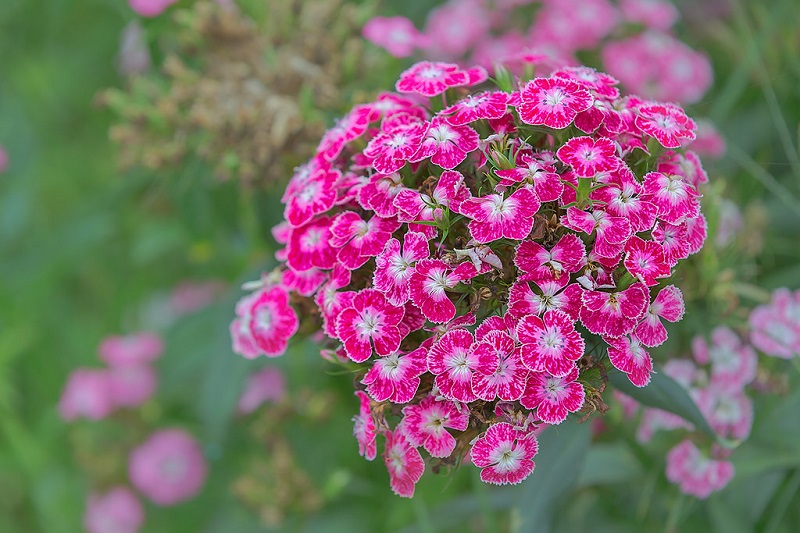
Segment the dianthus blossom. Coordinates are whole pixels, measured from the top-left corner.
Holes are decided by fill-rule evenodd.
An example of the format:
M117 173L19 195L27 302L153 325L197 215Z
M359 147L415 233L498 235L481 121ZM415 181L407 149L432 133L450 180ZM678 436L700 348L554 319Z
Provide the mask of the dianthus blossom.
M233 325L234 349L246 357L283 353L301 315L326 334L326 356L354 372L360 408L353 427L361 454L372 460L382 440L393 492L410 498L424 469L423 452L432 466L459 463L469 454L486 483L519 483L533 472L538 445L533 432L582 410L590 380L585 371L594 364L610 364L640 387L648 384L653 367L650 350L666 340L666 323L683 317L681 292L668 282L681 260L699 249L703 242L674 247L673 239L689 240L700 223L699 164L681 165L695 125L678 106L621 95L614 78L588 68L560 71L497 90L486 83L483 69L463 69L452 63L424 62L404 71L396 89L413 97L383 94L375 101L358 106L367 122L339 145L334 159L323 149L298 171L289 188L315 168L337 177L321 185L326 200L308 207L286 196L286 221L273 232L284 247L277 255L282 265L264 277L257 292L241 299ZM591 109L602 109L589 132L570 126ZM665 228L677 228L668 239Z
M144 520L144 511L142 505L131 490L123 486L117 486L102 494L91 494L88 499L87 506L83 521L84 526L89 533L138 533Z

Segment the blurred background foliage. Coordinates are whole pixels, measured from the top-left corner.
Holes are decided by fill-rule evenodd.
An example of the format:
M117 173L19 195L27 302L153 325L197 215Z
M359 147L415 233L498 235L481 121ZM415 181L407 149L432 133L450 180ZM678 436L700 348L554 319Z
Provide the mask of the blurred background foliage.
M55 408L67 375L74 367L97 365L96 346L105 335L151 328L164 334L168 349L159 363L159 396L141 408L138 421L153 427L174 424L193 429L209 459L211 474L199 498L174 508L147 507L145 531L249 532L275 529L318 531L653 531L796 531L800 524L800 374L789 375L791 394L757 397L754 435L735 453L736 478L726 489L702 502L683 496L664 480L663 459L643 449L615 409L603 419L607 430L590 446L590 425L566 425L544 435L535 475L521 487L493 489L478 482L476 468L426 478L411 502L391 496L382 466L365 462L357 454L349 420L357 409L349 377L333 374L310 342L297 342L281 360L246 361L231 354L227 328L240 283L273 266L270 227L280 220L279 184L249 179L249 187L218 176L239 171L258 177L260 169L242 169L232 147L190 145L169 165L118 165L126 144L117 152L108 138L121 99L128 80L118 72L117 51L124 26L135 18L124 0L4 0L0 6L0 142L9 154L10 166L0 177L0 492L1 532L73 532L79 530L92 470L112 479L119 474L117 443L143 435L122 420L64 425ZM700 311L685 318L692 333L706 332L719 323L737 325L742 309L764 301L773 287L800 287L800 91L800 34L796 29L800 8L794 0L684 2L680 38L709 54L715 69L715 87L689 112L711 118L728 141L728 156L706 165L714 190L741 205L746 215L739 245L718 249L711 246L695 261L696 277L688 280ZM405 64L361 43L345 49L381 67L361 71L362 64L336 63L328 95L313 95L315 85L301 84L286 91L311 91L298 113L313 125L307 143L353 103L391 84ZM229 290L211 306L168 324L157 314L157 301L183 280L226 280ZM282 368L288 380L289 399L246 417L234 413L247 373L266 364ZM142 22L157 65L159 50L189 46L178 29L193 24L171 9L165 16ZM340 8L362 24L372 13L409 15L420 26L432 3L422 0L344 3ZM268 10L290 6L290 0L245 1L244 10L269 25ZM757 257L747 257L747 239L761 240ZM664 349L685 350L689 337L672 341ZM281 23L284 39L302 38ZM719 206L709 191L707 207L712 213ZM288 179L273 167L273 182ZM300 161L288 160L284 172ZM189 67L204 69L200 59Z

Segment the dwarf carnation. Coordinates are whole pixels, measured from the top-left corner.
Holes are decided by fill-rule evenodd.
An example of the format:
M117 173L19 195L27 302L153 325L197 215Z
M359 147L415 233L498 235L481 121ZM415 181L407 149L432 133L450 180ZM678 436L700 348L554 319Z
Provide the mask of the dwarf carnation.
M596 366L623 371L635 386L646 386L653 370L650 349L665 342L667 323L681 320L684 307L679 289L662 281L674 275L682 259L699 250L707 232L699 201L704 174L698 160L681 147L693 137L693 121L677 106L621 94L616 78L585 67L563 67L532 80L506 79L502 90L491 86L483 69L431 61L416 64L402 74L394 93L383 93L371 102L357 106L327 132L308 163L300 167L287 188L285 219L273 232L285 249L276 254L281 265L252 286L255 292L240 299L231 328L234 350L246 357L282 354L303 318L303 331L324 333L323 357L353 375L358 403L353 430L360 454L370 461L377 456L376 437L385 436L384 458L393 492L410 498L428 463L434 471L461 462L468 453L486 483L517 484L532 473L538 445L534 435L547 425L565 423L569 415L603 406L597 382L605 376ZM603 0L591 4L606 21L579 20L576 24L602 37L614 13ZM719 427L738 432L741 420L723 416L730 397L712 398ZM573 46L583 39L563 24ZM658 142L671 150L651 149Z
M87 507L83 520L84 526L89 533L138 533L144 520L144 511L142 505L130 489L123 486L117 486L102 494L91 494L88 500Z

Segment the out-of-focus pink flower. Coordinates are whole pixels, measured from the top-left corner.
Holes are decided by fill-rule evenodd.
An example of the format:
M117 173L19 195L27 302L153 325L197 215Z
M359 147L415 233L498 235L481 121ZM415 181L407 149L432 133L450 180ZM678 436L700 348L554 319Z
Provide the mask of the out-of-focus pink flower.
M132 491L125 486L116 486L104 494L91 494L88 499L86 511L84 515L84 526L89 533L137 533L144 520L144 512L141 504Z
M148 71L151 66L151 59L145 38L143 28L141 24L137 19L128 23L123 29L120 39L120 46L117 57L118 67L121 74L125 76L130 76L142 74Z
M149 363L160 357L164 349L163 341L158 334L150 332L142 332L125 336L110 336L105 338L98 348L100 359L110 366L117 367L137 366Z
M244 390L240 398L238 406L240 412L247 414L252 412L265 402L278 402L286 395L286 386L284 376L280 369L273 367L267 367L249 376Z
M0 145L0 174L4 173L8 168L9 164L9 160L8 155L4 147Z
M394 57L407 57L413 54L414 50L425 46L428 39L419 32L408 18L400 16L394 17L375 17L369 20L362 29L362 35L370 42L385 49Z
M70 421L80 417L96 420L104 418L110 414L114 407L114 403L111 396L109 372L105 370L80 368L73 371L70 375L61 396L58 407L59 413L64 420Z
M206 478L207 464L199 445L193 437L185 431L173 428L159 431L153 434L142 444L131 452L129 459L128 470L131 482L139 491L156 504L162 506L169 506L191 498L196 495L201 488Z
M719 209L719 215L714 242L718 248L722 248L729 244L743 227L744 221L741 211L736 203L728 199L724 199L720 202Z
M157 376L155 370L149 366L123 366L119 367L111 367L108 371L108 377L111 400L116 407L135 407L141 405L152 397L156 390L157 384Z
M629 21L639 23L649 28L661 30L667 30L678 20L679 16L678 10L673 4L666 0L619 0L619 7L624 18Z
M489 32L490 20L481 0L461 0L448 2L433 10L427 18L424 32L427 39L426 48L426 56L441 60L448 60L460 58Z
M726 151L726 145L725 141L712 122L709 120L700 118L697 122L696 138L691 144L691 149L695 151L702 156L717 158L722 157Z
M685 440L668 453L667 458L666 476L670 481L679 485L682 492L704 499L712 493L725 487L734 476L734 467L730 462L711 459L702 455L699 449L689 440Z
M154 17L159 15L167 9L167 8L178 0L128 0L131 8L138 14L144 17Z
M754 347L768 355L788 359L800 355L800 290L793 292L786 288L781 288L773 292L772 299L769 304L756 307L750 314L749 321L751 332L751 341Z
M189 314L204 308L210 304L221 294L225 287L224 282L217 280L211 280L207 281L184 281L178 284L171 292L169 298L169 306L172 312L176 315L182 315Z

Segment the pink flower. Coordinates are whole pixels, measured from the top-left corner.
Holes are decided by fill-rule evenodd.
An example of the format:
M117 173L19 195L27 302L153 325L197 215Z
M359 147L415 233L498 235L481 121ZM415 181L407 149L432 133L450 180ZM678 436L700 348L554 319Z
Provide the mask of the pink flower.
M755 352L750 345L746 343L730 328L723 326L718 326L711 332L711 342L709 346L702 337L696 337L692 343L693 352L697 360L711 363L711 384L716 388L736 391L741 390L756 378L758 360Z
M422 36L409 19L401 16L394 17L374 17L365 24L361 32L364 38L376 45L382 47L395 57L410 57L416 48L424 44Z
M652 236L655 241L661 244L665 259L672 268L677 264L679 260L687 258L690 254L690 245L686 223L678 225L673 225L662 221L658 221L652 231Z
M396 86L396 90L401 93L416 93L424 96L431 97L441 94L449 88L467 85L474 83L471 79L470 73L461 69L458 65L450 63L424 61L415 64L401 74Z
M582 296L583 306L580 311L580 320L590 332L610 337L617 338L632 332L647 309L649 301L649 293L646 287L641 283L635 283L626 289L618 292L585 291Z
M321 158L329 162L335 161L341 154L344 146L365 133L369 125L375 118L375 114L372 108L368 105L357 105L345 116L336 122L334 126L326 131L321 140L317 148L317 158ZM303 193L302 189L299 193Z
M538 453L538 444L534 435L515 429L511 424L503 422L489 427L485 434L475 442L470 452L470 457L474 465L481 469L481 480L485 482L498 485L509 484L518 484L531 474L535 466L533 458Z
M533 314L539 316L548 311L560 311L565 313L574 321L578 319L580 309L582 305L581 298L583 290L578 283L566 285L558 281L544 281L537 284L542 293L534 292L527 282L518 282L513 284L509 292L509 305L508 314L519 319L526 315ZM566 275L562 280L568 282Z
M531 190L526 188L521 188L505 199L502 194L493 194L477 198L472 198L464 202L461 206L461 212L472 219L469 224L469 229L472 236L478 243L489 243L504 237L509 239L520 240L526 238L533 228L533 218L540 206L539 200Z
M742 389L728 386L717 387L715 383L711 383L711 386L698 392L695 399L699 408L713 430L722 437L740 440L746 439L750 435L753 421L753 402L747 396Z
M574 137L566 142L557 152L558 158L566 164L572 166L577 176L587 178L592 177L599 173L612 171L619 167L621 161L616 155L616 147L613 141L604 137L594 140L590 137Z
M142 505L131 490L123 486L115 486L103 494L92 493L88 499L86 511L83 518L83 524L88 533L137 533L144 522L144 511Z
M353 418L354 424L353 433L357 440L359 447L359 454L369 461L374 460L377 454L376 437L377 435L374 421L371 410L371 402L367 394L362 391L356 391L355 395L359 398L360 404L359 414Z
M678 11L674 5L668 1L664 0L620 0L620 9L625 19L633 22L637 22L651 28L661 30L668 30L677 20L679 16Z
M520 119L526 124L547 126L556 129L563 129L570 125L578 113L587 110L592 104L593 99L588 90L582 87L575 82L561 78L536 78L528 83L520 93L522 101L518 108Z
M663 174L659 172L651 172L645 176L643 184L643 198L657 206L659 218L671 224L678 224L689 218L693 218L699 215L699 204L698 200L699 194L694 187L684 181L682 176L673 174Z
M277 286L267 287L258 292L243 298L237 305L236 312L238 317L231 323L231 329L234 345L234 351L247 358L253 358L263 353L272 357L282 355L286 350L289 339L297 332L299 325L298 317L294 310L289 304L289 296L285 289Z
M294 270L289 266L283 273L281 282L284 287L291 292L295 292L305 297L313 296L322 284L329 278L325 271L315 268L299 272Z
M609 359L615 368L627 374L630 381L637 387L644 387L650 382L652 370L652 359L639 340L635 335L631 335L618 338L604 338L609 344L608 351Z
M603 38L612 32L617 24L618 14L614 5L607 0L562 0L553 2L545 2L530 29L530 35L536 43L550 43L558 50L571 53L576 50L596 47Z
M318 307L322 316L323 322L323 330L325 334L332 338L336 338L335 323L336 325L336 318L341 310L350 306L354 293L350 292L340 292L339 289L343 288L350 284L351 278L351 271L338 263L330 273L330 279L320 288L315 297L315 303Z
M457 58L463 55L490 30L490 22L486 8L480 0L461 0L457 2L447 2L433 9L428 16L425 27L425 33L428 38L426 54L432 57Z
M0 174L5 173L9 166L9 159L8 154L6 150L3 146L0 146Z
M519 167L512 169L497 170L496 174L502 178L500 184L507 187L520 182L532 187L536 195L541 202L548 202L558 200L564 191L564 186L560 177L553 166L545 163L542 159L523 153L519 157L516 163Z
M62 393L58 406L59 413L64 420L70 421L83 417L93 420L101 420L110 414L115 405L112 396L110 377L108 370L79 368L73 371L70 375Z
M451 170L464 161L469 153L477 150L479 143L479 134L469 126L455 126L449 123L443 118L436 116L432 120L426 133L423 137L419 149L408 161L419 162L430 157L431 162L445 169Z
M479 367L484 373L492 373L496 368L497 360L474 351L472 347L475 341L473 336L469 331L462 329L455 329L446 333L437 341L433 345L428 353L428 369L435 377L435 384L441 394L447 398L462 402L470 402L478 399L472 388L472 379L475 372ZM495 367L490 366L494 363Z
M398 325L403 318L404 312L403 308L391 305L382 293L373 289L365 289L356 294L352 302L351 306L341 311L336 320L336 330L339 338L343 343L347 356L355 362L361 363L369 359L373 351L373 343L375 352L380 356L390 355L398 349L402 338Z
M128 471L131 482L139 491L156 504L162 506L169 506L193 498L203 486L206 476L206 460L196 440L188 433L180 429L164 429L150 435L147 440L132 451L129 458Z
M653 137L666 148L678 148L686 141L695 140L696 125L693 120L687 117L683 110L679 106L672 104L640 105L637 110L638 114L635 121L636 126L644 133Z
M151 332L141 332L125 336L111 336L104 338L98 349L100 359L110 366L115 367L124 367L137 366L153 362L161 356L164 350L164 343L158 334Z
M388 175L400 170L418 150L421 144L422 138L428 130L428 123L406 113L400 113L384 121L380 132L371 139L363 151L364 156L369 159L371 163L378 172Z
M647 312L641 322L636 326L635 334L643 345L651 347L659 346L666 341L668 336L667 331L660 318L673 322L680 321L684 314L685 308L681 291L672 284L663 288L649 306Z
M154 395L157 385L157 376L155 370L149 366L136 366L134 367L111 367L108 371L109 393L112 403L118 407L136 407L144 403Z
M564 421L570 412L576 412L582 408L585 397L584 387L578 381L578 370L576 366L566 375L562 377L556 377L544 372L531 372L526 388L519 402L525 407L532 410L536 408L539 419L548 424L559 424Z
M402 431L398 430L394 432L385 430L386 443L383 458L390 476L390 486L396 495L409 498L413 497L415 486L424 472L424 463L418 450L411 445Z
M402 182L402 178L397 172L387 175L378 174L371 177L369 182L362 186L359 190L357 198L359 204L365 209L374 211L376 215L385 218L390 218L397 215L397 207L394 206L393 202L398 193L405 188Z
M138 14L144 17L154 17L159 15L178 0L128 0L130 7Z
M591 193L591 199L605 202L605 211L610 215L627 219L631 225L633 233L648 231L653 228L659 209L656 205L642 198L643 190L641 185L627 166L623 163L610 177L604 185Z
M672 449L667 455L666 475L668 480L679 485L682 492L703 499L707 498L712 492L720 490L726 486L734 476L734 469L733 464L727 461L715 460L702 456L700 451L688 438Z
M332 207L336 199L335 183L341 176L339 172L332 169L329 163L318 158L312 160L307 166L299 168L288 184L281 201L285 204L284 216L292 227L297 227L305 225L317 215L325 212Z
M564 283L568 281L569 275L581 269L586 253L584 245L580 238L573 234L568 233L563 235L552 249L548 250L541 245L533 241L524 241L517 247L514 262L524 274L519 279L525 281L530 280L539 284L550 281L555 281Z
M266 367L263 369L250 375L247 380L244 390L239 398L238 409L241 413L248 414L253 412L265 402L279 402L286 396L286 387L284 375L280 369L276 367Z
M575 364L584 354L585 343L580 334L575 330L574 323L567 315L559 311L548 311L540 318L533 315L527 315L520 320L516 329L517 337L522 345L521 352L521 360L526 367L536 372L541 372L545 371L557 377L567 376L575 368Z
M553 76L560 78L568 79L576 82L595 92L599 96L612 100L619 97L619 89L615 86L620 83L615 78L605 73L599 72L595 69L584 66L580 66L574 67L568 66L555 72Z
M420 376L427 371L426 356L428 351L424 348L419 348L406 355L402 355L398 352L377 359L362 380L362 384L367 385L367 391L374 400L380 402L389 401L396 404L402 404L410 402L414 397L420 384Z
M445 121L454 126L462 126L481 119L501 119L506 113L510 94L500 91L486 92L475 95L470 95L445 109L441 113L448 116Z
M474 353L481 362L472 377L472 390L478 398L488 402L498 399L505 401L516 401L521 397L525 387L529 372L522 363L513 338L506 333L499 331L491 331L472 348Z
M454 268L440 260L430 260L426 259L418 261L409 283L409 288L412 302L420 309L428 320L438 323L448 322L454 318L456 313L456 308L447 295L447 291L454 288L460 282L473 277L476 273L474 266L468 262L462 263Z
M800 289L792 293L788 288L781 288L773 292L770 303L756 307L749 316L749 323L751 330L750 338L754 347L768 355L788 359L800 355Z
M422 233L409 232L404 235L403 251L398 239L391 239L387 242L383 251L376 259L376 266L373 281L374 287L385 294L389 302L395 305L402 305L410 299L409 281L414 272L414 263L420 260L429 258L429 247L427 239Z
M327 217L320 217L301 227L295 228L291 231L290 239L287 245L287 265L297 271L304 271L312 268L331 269L336 262L336 250L330 246L329 241L331 237L330 227L331 219Z
M652 241L645 241L634 234L628 241L625 246L626 258L625 256L624 264L628 271L647 286L653 286L658 284L658 279L671 276L671 269L665 258L663 249L659 243Z
M448 401L438 401L432 396L427 396L418 404L409 404L403 410L404 417L402 423L403 432L410 444L416 447L422 446L432 457L443 458L449 457L454 451L456 444L456 440L446 429L450 428L459 431L465 431L468 427L470 417L467 411L454 402Z
M332 247L338 249L337 258L345 267L352 270L359 268L371 257L376 256L382 252L391 235L401 224L395 219L390 219L374 216L365 222L356 212L348 211L341 213L334 218L330 227L331 237L329 242Z
M581 210L574 206L567 208L567 214L561 217L561 223L567 227L576 231L580 231L590 234L597 230L596 238L593 251L596 255L607 258L615 257L623 251L624 245L633 233L629 220L625 218L612 216L604 211L596 209L591 212Z
M463 201L471 196L464 182L464 176L456 171L445 171L439 178L433 191L430 195L426 193L411 189L402 190L395 197L394 204L398 211L399 219L403 222L410 222L423 221L432 222L444 218L446 209L458 212ZM431 239L437 235L436 228L420 224L409 224L409 230L421 232Z

